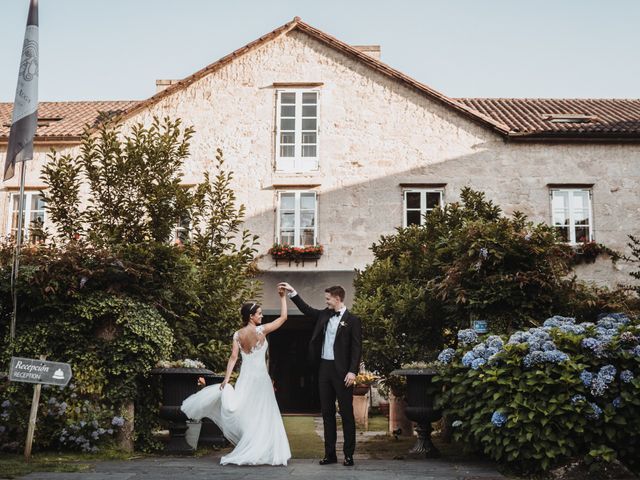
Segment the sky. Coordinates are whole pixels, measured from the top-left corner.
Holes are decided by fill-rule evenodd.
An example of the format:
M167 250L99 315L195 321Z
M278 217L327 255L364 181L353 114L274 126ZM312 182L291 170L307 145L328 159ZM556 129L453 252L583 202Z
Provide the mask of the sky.
M350 44L381 44L383 62L451 97L640 98L640 0L348 0L76 0L39 0L40 32L39 101L106 100L134 100L147 98L155 93L155 79L181 79L298 16L307 23ZM14 97L29 0L0 0L0 102L12 102Z

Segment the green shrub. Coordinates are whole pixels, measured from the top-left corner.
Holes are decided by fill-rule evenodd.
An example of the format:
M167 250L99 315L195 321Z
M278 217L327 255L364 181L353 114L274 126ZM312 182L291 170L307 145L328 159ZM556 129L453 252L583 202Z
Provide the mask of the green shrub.
M21 324L18 337L0 356L0 361L6 365L12 355L36 358L43 353L47 358L70 363L74 377L69 388L43 387L35 443L37 449L60 448L93 451L99 446L108 443L119 426L110 422L121 416L121 408L129 401L136 402L136 423L143 434L137 443L140 449L149 449L147 433L157 424L157 407L146 401L141 402L138 391L141 386L149 383L149 372L159 359L170 357L173 345L173 334L166 322L153 307L132 298L97 292L78 297L68 312L46 317L26 317ZM9 382L0 393L0 401L10 407L5 411L9 414L0 417L3 434L0 438L0 448L11 449L24 444L33 385ZM153 389L145 388L145 393L152 396ZM154 408L151 414L144 410Z
M640 440L640 326L623 315L611 314L594 323L587 322L576 324L574 319L556 316L545 321L542 327L516 332L507 339L494 335L479 339L473 330L461 330L458 335L459 347L442 350L439 356L442 366L438 380L445 389L438 403L453 422L454 438L482 451L493 459L524 471L545 471L564 460L581 454L604 462L617 458L637 469Z
M479 319L487 320L492 331L503 332L537 325L538 319L550 316L552 312L592 319L601 311L628 311L624 293L579 283L572 274L575 254L571 247L559 242L554 227L541 223L531 223L521 212L505 217L499 207L486 199L483 193L466 188L461 191L461 201L434 210L425 216L423 225L398 229L394 235L383 236L371 248L374 255L373 262L357 274L355 282L356 292L353 310L367 320L364 324L364 356L367 367L385 375L406 362L430 360L434 352L454 343L457 329L469 327L472 320Z

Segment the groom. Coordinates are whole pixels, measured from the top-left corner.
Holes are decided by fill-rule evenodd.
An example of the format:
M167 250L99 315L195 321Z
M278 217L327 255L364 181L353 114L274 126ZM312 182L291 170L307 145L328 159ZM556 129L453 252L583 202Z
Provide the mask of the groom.
M353 456L355 448L356 432L353 410L353 387L360 362L362 346L362 331L360 319L349 312L344 304L345 290L340 286L333 286L325 289L325 300L327 308L320 310L312 308L303 301L292 286L283 281L278 286L287 290L289 296L299 310L315 322L309 346L309 359L315 365L319 365L319 393L324 426L325 457L318 463L322 465L337 463L336 448L337 433L335 403L337 398L342 419L344 438L344 466L354 466Z

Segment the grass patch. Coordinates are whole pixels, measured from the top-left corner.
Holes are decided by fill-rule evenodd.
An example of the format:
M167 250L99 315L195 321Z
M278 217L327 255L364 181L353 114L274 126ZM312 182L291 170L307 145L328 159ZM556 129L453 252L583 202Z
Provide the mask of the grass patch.
M13 454L3 453L0 459L0 476L11 479L34 472L80 472L92 470L95 464L100 461L107 460L124 460L141 456L128 454L117 450L106 450L103 452L95 454L71 453L41 452L32 454L30 461L26 462L22 454Z
M388 431L388 418L384 416L378 415L376 416L370 416L368 420L368 431Z
M321 458L324 456L324 447L323 442L320 437L316 434L314 420L313 416L284 416L283 420L292 453L292 458L300 459Z

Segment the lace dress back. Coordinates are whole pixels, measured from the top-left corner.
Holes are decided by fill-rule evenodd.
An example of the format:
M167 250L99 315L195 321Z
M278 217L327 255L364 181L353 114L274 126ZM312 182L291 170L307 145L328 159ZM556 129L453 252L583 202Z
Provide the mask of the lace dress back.
M262 325L255 328L255 336L245 335L235 331L233 338L240 348L242 363L239 376L234 387L227 384L222 392L218 385L207 386L184 401L181 408L188 417L193 419L210 418L219 426L228 440L235 444L235 449L221 459L221 464L256 465L262 464L273 465L286 465L291 455L289 444L266 365L266 353L268 346Z

